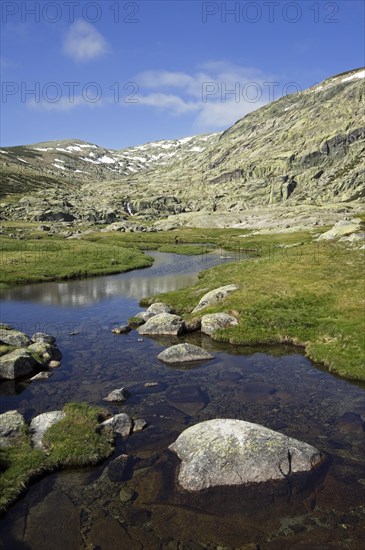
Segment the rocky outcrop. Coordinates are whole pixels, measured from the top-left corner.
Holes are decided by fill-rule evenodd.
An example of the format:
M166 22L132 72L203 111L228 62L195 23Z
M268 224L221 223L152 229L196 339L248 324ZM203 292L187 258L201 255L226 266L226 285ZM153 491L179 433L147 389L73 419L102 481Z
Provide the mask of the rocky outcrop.
M176 315L168 313L161 313L154 316L147 320L147 322L138 328L138 332L142 335L165 335L176 336L181 334L184 330L184 322L182 318Z
M175 363L188 362L209 360L214 358L214 356L198 346L186 343L182 343L170 347L166 349L157 356L158 359L166 363Z
M178 455L182 462L179 470L178 481L182 488L189 491L198 491L217 486L245 485L269 482L275 480L286 480L295 474L301 472L310 472L321 464L324 459L323 454L311 445L297 440L254 423L231 419L216 419L197 424L185 430L169 448Z
M49 411L41 414L33 418L30 424L31 441L34 448L44 449L43 442L43 437L46 431L52 426L60 421L65 417L65 413L62 411Z
M209 306L214 305L222 301L231 293L237 290L239 286L232 284L226 285L213 290L205 294L200 300L197 306L193 309L193 313L197 312Z
M222 313L207 314L202 317L201 322L201 332L210 336L212 336L217 330L221 330L239 324L236 318L226 313L222 312Z

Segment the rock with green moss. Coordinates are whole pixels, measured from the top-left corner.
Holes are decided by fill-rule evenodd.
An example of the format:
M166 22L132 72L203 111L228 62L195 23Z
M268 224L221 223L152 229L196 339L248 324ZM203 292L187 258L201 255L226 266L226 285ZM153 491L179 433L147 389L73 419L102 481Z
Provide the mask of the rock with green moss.
M197 424L185 430L169 448L178 455L182 462L179 469L178 480L183 489L190 491L199 491L213 487L238 485L243 486L254 483L261 483L277 480L287 480L297 473L310 472L320 466L324 459L324 455L313 446L256 424L234 419L214 419Z

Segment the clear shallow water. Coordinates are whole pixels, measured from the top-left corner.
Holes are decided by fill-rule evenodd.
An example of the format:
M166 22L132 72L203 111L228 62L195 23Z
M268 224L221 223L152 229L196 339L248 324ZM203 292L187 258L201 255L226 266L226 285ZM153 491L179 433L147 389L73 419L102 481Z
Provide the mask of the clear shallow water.
M183 369L167 367L155 358L167 344L166 340L140 338L136 330L127 335L114 335L110 329L142 309L138 305L139 298L192 284L198 271L223 261L218 255L188 257L154 252L155 264L150 268L119 275L62 283L32 285L4 292L0 318L31 334L38 329L54 334L64 357L61 366L48 381L29 384L1 383L0 388L0 412L17 408L29 419L37 413L62 407L68 401L84 401L106 405L102 400L112 389L125 385L133 394L124 406L108 407L113 413L123 410L136 417L143 417L149 424L147 430L117 444L116 456L97 468L58 473L36 483L0 522L0 536L6 548L187 548L224 547L237 548L250 543L265 548L292 548L298 543L325 548L358 548L364 532L363 493L365 480L364 461L364 436L359 418L364 414L364 388L332 376L316 367L296 350L282 346L264 349L248 349L218 344L197 334L184 338L214 352L214 361ZM175 491L175 462L165 449L190 424L216 417L238 418L262 424L312 444L329 455L331 462L322 480L299 496L288 493L278 499L265 492L256 498L223 490L198 502ZM113 459L122 452L132 457L130 467L116 475ZM132 501L126 504L119 498L122 486L134 491ZM145 382L157 382L158 386L146 388Z

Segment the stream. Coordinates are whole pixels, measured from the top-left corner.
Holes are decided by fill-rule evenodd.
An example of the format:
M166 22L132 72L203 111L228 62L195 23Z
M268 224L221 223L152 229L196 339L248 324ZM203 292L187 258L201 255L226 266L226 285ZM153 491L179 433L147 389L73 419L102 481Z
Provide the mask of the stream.
M193 256L148 252L155 260L152 267L117 275L97 277L78 281L43 283L2 291L1 320L30 335L38 331L54 335L63 354L62 364L49 380L30 383L8 381L0 383L0 413L17 408L28 422L36 414L61 408L66 402L79 401L105 406L113 413L124 411L135 418L142 418L149 424L146 429L129 437L127 441L117 440L115 455L97 467L61 471L36 481L0 520L0 547L5 549L58 550L164 549L168 550L298 548L360 548L365 540L365 449L364 444L365 386L335 377L305 357L299 349L288 346L249 348L217 343L199 333L171 339L140 337L136 330L124 335L113 334L110 330L143 309L139 305L140 298L192 285L199 271L233 259L220 252ZM278 497L264 490L249 498L246 492L221 488L204 500L179 494L175 482L177 462L166 449L187 426L212 418L236 418L260 424L311 444L329 456L328 468L317 484L298 494L289 491ZM215 355L214 360L187 367L166 366L157 360L158 353L178 340L198 344ZM124 385L132 395L125 404L119 406L102 401L110 391ZM124 471L116 466L115 458L123 453L132 458Z

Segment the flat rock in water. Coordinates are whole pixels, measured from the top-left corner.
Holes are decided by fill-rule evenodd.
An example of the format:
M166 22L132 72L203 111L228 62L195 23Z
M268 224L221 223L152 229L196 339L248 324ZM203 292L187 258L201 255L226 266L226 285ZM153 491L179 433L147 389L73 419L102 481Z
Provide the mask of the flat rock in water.
M178 386L171 389L167 392L166 397L167 402L175 408L187 415L192 416L196 415L199 411L203 409L209 401L208 396L201 390L199 386L191 385L187 386Z
M198 491L212 487L237 485L242 486L254 483L260 483L276 480L285 480L293 474L301 472L310 472L323 462L324 457L320 451L308 444L256 424L234 419L214 419L197 424L185 430L169 448L176 453L182 461L178 477L179 483L184 489L191 491Z
M236 318L226 313L221 313L207 314L202 317L201 322L201 332L210 336L216 331L227 328L227 327L239 324Z
M34 381L45 380L49 379L52 375L53 373L51 372L43 371L39 373L31 378L30 381Z
M157 356L157 358L166 363L175 363L186 362L199 361L212 359L215 357L198 346L186 343L182 343L170 347L166 349Z
M199 311L207 306L214 305L223 300L231 293L237 290L239 287L233 284L229 285L226 285L213 290L205 294L200 300L197 306L193 309L193 313Z
M31 439L34 448L43 449L43 437L46 431L52 426L57 423L65 417L65 413L62 411L49 411L41 414L33 418L30 424Z
M143 325L139 327L138 332L142 335L166 335L177 336L183 332L185 327L184 322L182 318L176 315L167 313L162 313L153 316Z

